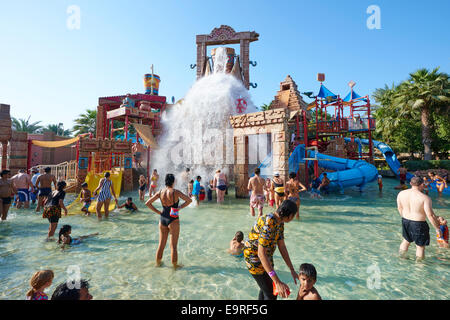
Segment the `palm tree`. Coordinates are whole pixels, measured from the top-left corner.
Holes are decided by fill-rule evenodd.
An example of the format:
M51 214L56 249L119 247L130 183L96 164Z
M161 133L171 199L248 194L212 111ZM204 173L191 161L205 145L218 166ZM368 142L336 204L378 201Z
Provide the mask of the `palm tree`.
M261 111L266 111L271 109L272 103L272 102L269 104L263 104L260 108Z
M427 68L422 68L410 74L410 78L399 86L398 91L393 100L393 104L398 106L399 113L397 115L399 118L418 115L420 114L422 129L422 140L424 147L424 160L432 160L432 127L430 120L433 113L449 112L450 93L449 74L438 72L439 68L435 68L430 72Z
M38 124L42 121L39 121L31 123L29 121L31 116L29 116L27 120L23 119L19 119L12 117L12 128L17 131L26 132L31 134L34 133L39 133L42 128L43 127Z
M68 137L71 135L71 131L67 129L68 130L64 130L64 127L62 123L58 123L60 124L50 124L46 127L42 129L43 133L45 131L50 131L55 133L56 135L61 136Z
M374 113L376 121L376 133L380 134L387 139L388 144L390 142L389 140L390 134L396 129L400 122L402 118L397 117L397 111L393 104L393 100L396 93L397 95L397 88L394 84L389 88L386 84L384 88L377 88L373 94L373 97L376 102L380 104L380 106L377 105L376 110L374 110Z
M85 114L80 114L78 118L74 120L75 124L73 127L72 132L76 135L87 133L91 133L95 135L96 131L96 123L97 111L95 110L91 110L87 109Z

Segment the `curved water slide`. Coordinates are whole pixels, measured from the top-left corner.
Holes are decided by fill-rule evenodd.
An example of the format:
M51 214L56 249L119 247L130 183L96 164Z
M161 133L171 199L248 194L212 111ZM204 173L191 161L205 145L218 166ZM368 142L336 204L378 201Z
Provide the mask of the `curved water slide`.
M91 192L91 196L93 194L94 190L98 187L100 179L104 177L104 173L98 174L91 171L87 175L85 180L88 184L88 188ZM121 169L120 171L112 171L110 178L113 183L114 191L117 197L120 196L122 180L122 173ZM81 210L83 204L80 200L80 194L78 194L77 198L71 203L67 207L68 211L68 215L84 214ZM96 213L96 208L97 202L95 198L91 198L92 200L89 210L90 213ZM115 201L112 200L109 205L109 212L115 209L116 205ZM104 210L102 206L102 213Z
M318 162L318 166L328 170L332 170L336 172L327 172L327 176L330 181L329 189L332 191L338 191L343 192L345 188L357 186L362 190L366 184L376 180L378 175L378 171L376 167L365 161L361 160L353 160L335 157L322 154L313 150L308 150L307 159L317 158ZM289 172L297 172L300 164L305 164L305 145L298 145L289 158ZM308 165L312 167L314 162L310 160ZM319 178L323 179L323 173Z
M372 140L374 147L380 150L384 157L392 172L399 178L398 170L401 166L401 165L391 147L383 142ZM429 185L431 190L437 192L436 185L435 181ZM358 139L360 143L365 145L369 145L369 140L365 139ZM448 187L443 190L443 194L450 195L450 188ZM407 173L407 179L409 182L414 175L410 173ZM351 140L350 138L344 138L347 142Z

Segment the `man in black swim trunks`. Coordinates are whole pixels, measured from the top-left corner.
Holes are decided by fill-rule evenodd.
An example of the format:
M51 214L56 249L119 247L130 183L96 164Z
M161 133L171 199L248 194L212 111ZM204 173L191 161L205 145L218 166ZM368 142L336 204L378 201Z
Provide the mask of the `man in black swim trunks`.
M52 190L52 182L56 190L57 181L55 176L51 174L51 168L47 166L44 170L45 173L39 176L36 181L36 187L39 187L39 193L38 204L36 208L36 212L39 212L41 207L43 207L44 200L51 194Z
M1 219L2 221L6 220L10 206L11 206L11 195L16 193L17 192L14 187L12 182L8 179L9 177L10 171L8 170L3 170L0 174L0 213Z
M428 246L430 242L429 227L426 221L427 218L434 227L437 234L441 234L439 221L433 211L431 198L423 193L423 179L420 177L413 177L410 183L412 188L400 192L397 197L398 210L402 219L402 230L403 240L400 246L399 252L402 257L406 254L411 242L415 242L416 246L416 256L417 260L422 260L425 256L425 246Z

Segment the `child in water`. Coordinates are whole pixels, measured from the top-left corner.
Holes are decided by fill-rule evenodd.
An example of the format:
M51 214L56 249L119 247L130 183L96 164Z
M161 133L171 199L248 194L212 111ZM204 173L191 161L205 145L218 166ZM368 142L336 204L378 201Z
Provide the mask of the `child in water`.
M243 250L244 246L243 239L244 237L243 232L239 231L238 231L230 242L230 247L228 250L228 251L231 255L238 256L242 256L243 254Z
M84 204L81 210L86 213L84 214L87 216L89 216L90 215L89 210L89 208L91 204L91 192L88 188L88 184L85 182L81 185L82 189L80 196L80 202L83 202Z
M35 273L32 277L30 281L31 289L27 293L27 300L48 300L48 296L43 291L50 286L51 286L54 276L53 270L42 270Z
M75 238L73 238L70 236L72 228L70 225L63 225L59 232L58 243L63 245L62 248L66 245L77 245L81 243L81 241L85 239L91 237L96 236L100 233L96 233L88 235Z
M212 201L213 199L213 191L212 187L213 183L213 180L210 180L207 184L207 197L208 201Z
M382 176L380 175L378 175L378 179L377 180L379 188L379 191L382 192L383 185Z
M441 216L439 216L438 219L440 225L441 237L438 233L437 236L437 240L439 247L444 248L449 248L449 235L447 223L447 220L445 219Z
M139 210L138 209L136 205L132 202L132 197L128 197L126 202L123 204L118 206L119 210L120 209L124 207L131 212L135 212Z
M189 198L192 198L192 194L194 182L194 180L190 180L189 184L188 185L188 194Z
M300 267L299 276L300 284L300 288L298 293L297 300L322 300L318 292L314 287L317 277L317 273L315 267L311 264L304 263Z

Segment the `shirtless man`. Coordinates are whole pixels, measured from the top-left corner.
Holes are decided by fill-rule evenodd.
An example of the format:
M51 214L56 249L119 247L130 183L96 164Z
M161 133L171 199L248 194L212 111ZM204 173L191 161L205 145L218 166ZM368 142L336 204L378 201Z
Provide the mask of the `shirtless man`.
M11 180L12 181L15 188L17 190L18 198L17 208L20 209L23 205L24 207L25 208L29 208L30 200L30 195L29 191L32 186L31 178L30 177L26 172L24 169L20 169L17 174L12 177Z
M8 179L10 172L9 170L3 170L0 174L0 212L1 220L3 221L7 219L8 212L11 204L11 195L16 193L16 191L14 187L12 182Z
M252 192L250 199L250 204L251 212L252 216L255 216L255 207L258 207L258 213L259 211L258 217L263 216L263 209L265 201L264 193L265 183L264 178L260 177L260 168L256 168L254 172L256 175L249 179L248 186L248 190Z
M56 189L57 182L55 176L50 173L52 168L48 167L47 166L44 170L45 173L39 176L36 181L36 185L39 189L39 193L38 204L36 208L36 212L39 212L41 207L43 207L43 203L46 198L51 194L52 190L52 182L54 186Z
M296 203L297 205L297 210L296 219L300 219L299 216L299 210L300 204L299 193L307 190L307 189L301 182L296 179L296 173L292 171L289 175L289 180L286 184L286 189L287 199L292 201Z
M322 190L326 193L328 192L328 187L330 183L330 181L328 177L326 171L325 173L324 171L323 176L321 183L318 188L319 191L323 191Z
M423 193L423 179L420 177L413 177L410 183L412 187L411 189L401 191L397 197L397 202L398 210L402 219L402 231L403 239L399 250L400 256L405 256L411 242L416 242L416 260L422 260L425 256L425 246L428 246L430 242L429 227L426 221L426 217L434 227L438 235L441 234L439 221L433 211L431 198Z

